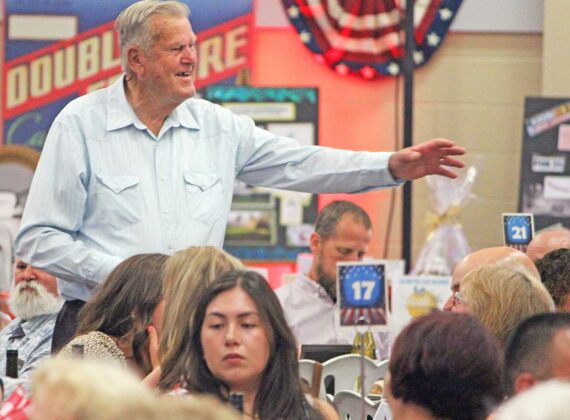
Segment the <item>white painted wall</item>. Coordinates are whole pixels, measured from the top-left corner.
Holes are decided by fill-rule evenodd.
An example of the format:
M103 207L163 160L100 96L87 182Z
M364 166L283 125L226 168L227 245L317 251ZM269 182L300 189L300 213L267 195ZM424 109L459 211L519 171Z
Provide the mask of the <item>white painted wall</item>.
M543 22L543 0L464 0L450 30L460 32L518 32L522 33L529 32L542 32ZM289 22L284 11L281 0L256 0L256 25L260 27L289 27Z

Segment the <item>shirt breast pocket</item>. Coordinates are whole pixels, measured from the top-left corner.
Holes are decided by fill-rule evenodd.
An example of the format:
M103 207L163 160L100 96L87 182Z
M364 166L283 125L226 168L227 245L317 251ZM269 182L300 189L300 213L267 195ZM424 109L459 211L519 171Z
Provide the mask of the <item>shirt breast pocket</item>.
M96 175L98 183L97 188L97 206L101 213L101 222L118 231L126 228L141 221L140 215L142 200L139 183L139 178L135 176L111 175Z
M186 203L189 217L207 225L211 225L215 221L221 216L223 208L223 199L224 191L220 177L215 173L200 173L184 171L183 175L185 187Z

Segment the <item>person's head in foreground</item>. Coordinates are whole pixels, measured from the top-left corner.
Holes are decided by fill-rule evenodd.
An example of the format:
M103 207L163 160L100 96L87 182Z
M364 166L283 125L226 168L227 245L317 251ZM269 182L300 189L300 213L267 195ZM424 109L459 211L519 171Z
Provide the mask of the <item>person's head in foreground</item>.
M189 369L184 374L183 384L192 393L210 393L225 401L231 391L244 393L244 413L251 417L265 419L305 419L320 418L319 414L309 405L301 389L294 337L288 327L278 299L263 277L252 271L232 271L210 284L198 303L194 314L192 336L187 348L189 355Z
M100 419L111 420L135 419L139 420L156 419L155 408L156 400L154 394L135 376L127 370L97 361L74 359L53 358L48 360L40 366L34 374L32 380L32 409L31 420L96 420Z
M544 231L536 235L530 242L526 252L529 257L534 261L536 261L554 250L565 248L570 248L570 230L565 228L558 229L552 229Z
M508 395L514 395L529 389L539 382L554 378L570 381L570 313L545 313L530 317L519 324L510 338L505 349L505 384Z
M561 248L548 253L535 262L538 270L539 270L542 282L550 293L554 301L558 311L570 312L570 249L566 248Z
M437 311L413 321L399 334L394 344L390 361L386 389L387 398L395 420L436 419L475 420L483 420L503 398L502 371L502 355L496 338L477 320L469 315Z
M182 375L189 363L189 356L187 347L191 337L192 313L195 305L210 283L228 271L245 268L240 261L219 248L211 247L190 247L171 256L166 263L164 278L164 292L165 306L163 320L163 329L160 342L160 360L162 372L159 385L161 389L171 389L180 383Z
M452 311L455 301L455 293L460 291L462 281L468 273L484 266L499 264L515 269L522 268L527 270L538 278L539 274L532 260L524 253L511 247L503 246L484 248L474 251L463 258L454 268L452 274L451 294L445 304L443 309L447 311Z
M168 257L161 254L140 254L128 258L121 262L110 274L106 281L97 288L93 296L80 312L76 337L96 331L106 334L113 339L127 360L133 359L133 365L144 374L148 374L152 369L148 347L148 336L147 327L152 326L160 330L162 306L162 279L164 265ZM85 358L99 358L96 354L90 355L89 347L85 347ZM67 346L63 351L68 351Z
M53 276L26 263L20 259L16 259L14 277L14 287L11 292L8 302L11 311L17 318L27 320L43 315L54 314L59 311L63 303L57 289L57 279Z
M497 412L492 420L564 420L570 418L569 406L570 404L570 383L556 380L549 380L537 385L528 391L516 396L504 404Z
M493 265L483 267L471 272L462 280L460 292L456 293L456 301L452 311L461 312L466 312L474 316L495 334L503 346L514 329L522 320L535 314L554 311L554 303L550 295L542 283L528 271L521 269L514 269L500 265Z

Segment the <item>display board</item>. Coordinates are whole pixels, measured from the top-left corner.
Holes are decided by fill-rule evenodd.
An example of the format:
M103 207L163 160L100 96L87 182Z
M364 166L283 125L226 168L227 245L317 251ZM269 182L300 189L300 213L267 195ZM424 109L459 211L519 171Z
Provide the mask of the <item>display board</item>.
M237 257L246 260L296 261L297 254L308 251L309 240L317 214L317 195L265 188L256 188L237 181L234 188L234 195L226 232L224 248ZM291 137L303 145L318 145L318 90L314 88L260 88L229 86L211 86L201 92L204 98L228 108L238 114L245 114L252 118L258 127L262 127L277 135Z
M527 98L525 102L525 115L523 129L523 138L518 211L534 214L534 223L537 230L559 224L570 228L570 98Z
M4 11L3 32L2 99L2 119L3 127L0 131L0 144L22 144L41 149L52 121L62 108L72 99L113 82L121 73L120 59L113 23L118 14L136 0L0 0ZM249 38L253 21L253 0L182 0L192 9L191 22L199 40L198 47L199 62L197 67L196 86L201 87L219 83L233 84L237 76L250 66L249 51Z

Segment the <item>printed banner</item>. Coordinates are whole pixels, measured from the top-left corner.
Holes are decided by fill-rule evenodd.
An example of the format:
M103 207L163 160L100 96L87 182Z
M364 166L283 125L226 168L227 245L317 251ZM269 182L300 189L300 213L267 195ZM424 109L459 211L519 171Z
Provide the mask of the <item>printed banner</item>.
M54 118L69 101L88 92L107 86L121 74L119 54L113 24L117 15L135 0L5 0L2 4L4 13L3 28L4 54L2 68L2 124L0 144L23 144L41 149L48 130ZM253 0L183 0L191 9L191 23L198 37L198 60L196 86L200 88L214 84L234 84L237 76L250 66L249 49L249 40L253 19Z

